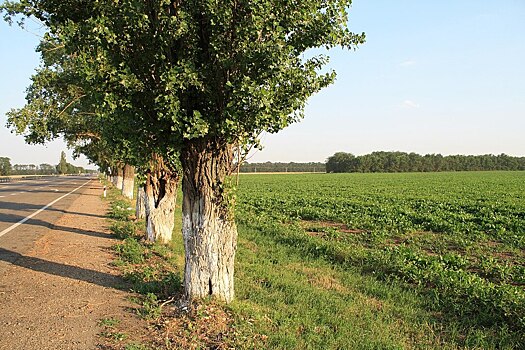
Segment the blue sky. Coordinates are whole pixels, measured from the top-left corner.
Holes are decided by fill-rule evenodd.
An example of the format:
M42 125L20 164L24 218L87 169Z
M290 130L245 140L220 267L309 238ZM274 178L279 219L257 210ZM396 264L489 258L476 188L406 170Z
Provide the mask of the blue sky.
M311 98L308 103L305 120L276 134L263 136L264 150L254 154L248 161L322 161L339 150L361 155L377 150L451 154L496 154L525 155L525 0L478 1L354 0L350 15L350 26L353 31L366 33L368 42L355 51L332 50L330 67L338 72L336 83ZM39 38L17 28L0 23L0 125L0 156L10 156L13 163L57 163L63 144L55 142L47 147L25 146L21 137L12 135L5 129L5 111L24 104L24 90L34 69L38 64L38 56L33 52Z

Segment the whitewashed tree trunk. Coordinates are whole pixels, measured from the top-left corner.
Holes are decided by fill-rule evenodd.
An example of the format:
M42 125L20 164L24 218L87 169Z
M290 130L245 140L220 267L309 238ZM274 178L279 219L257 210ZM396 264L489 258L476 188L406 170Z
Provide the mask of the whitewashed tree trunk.
M152 212L155 208L155 198L153 188L153 186L150 181L147 180L144 189L144 200L145 210L146 232L146 240L151 241L149 242L154 242L156 237L156 233L154 231L154 226L150 225L149 218Z
M122 167L118 167L117 169L116 176L115 187L120 190L122 190L123 178L123 169Z
M117 184L117 167L112 167L111 170L111 181L114 186L118 185Z
M123 169L123 173L122 192L123 196L129 199L133 199L134 191L135 170L134 167L126 163Z
M187 144L181 155L181 159L183 167L183 228L182 228L185 247L185 264L184 289L187 300L191 300L210 296L229 302L234 299L234 263L237 240L237 231L233 216L233 194L227 192L225 181L232 168L233 156L232 146L226 145L221 145L217 142L200 139Z
M144 187L139 185L136 198L136 215L135 215L137 219L142 219L146 217L146 213L145 202L146 201Z
M154 238L152 240L163 243L167 243L171 241L174 227L174 217L176 197L176 192L172 189L163 197L157 206L150 211L147 217L147 225L146 229L148 237Z
M177 189L179 179L179 175L164 171L158 171L156 172L148 172L145 187L145 199L146 239L150 241L158 241L164 243L171 242L174 225L174 217Z

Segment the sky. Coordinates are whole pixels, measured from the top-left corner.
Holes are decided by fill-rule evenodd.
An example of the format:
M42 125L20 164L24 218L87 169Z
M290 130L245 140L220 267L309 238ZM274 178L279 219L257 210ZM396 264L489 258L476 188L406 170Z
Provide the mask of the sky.
M461 0L426 1L414 0L354 0L349 17L349 27L353 32L366 32L367 42L355 51L335 49L328 52L331 59L329 67L337 72L337 81L309 99L303 120L276 134L263 134L264 149L250 155L248 162L278 161L283 162L324 161L335 152L342 151L359 155L377 151L395 151L450 154L506 154L525 157L525 1L521 0ZM10 133L5 126L5 112L11 108L24 106L25 89L38 62L34 49L38 43L38 37L15 27L10 27L2 22L0 29L0 156L9 156L12 163L57 163L64 144L57 140L46 147L25 145L22 137ZM72 162L78 165L87 165L85 158Z

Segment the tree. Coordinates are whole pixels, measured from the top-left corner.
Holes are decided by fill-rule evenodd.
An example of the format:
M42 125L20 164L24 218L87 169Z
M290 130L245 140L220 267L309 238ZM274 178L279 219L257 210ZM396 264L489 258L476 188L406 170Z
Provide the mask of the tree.
M40 173L43 175L48 175L52 174L56 172L56 168L55 167L51 165L46 163L43 163L39 165Z
M182 124L181 135L182 139L181 160L183 171L183 231L186 253L185 278L185 292L190 298L215 295L228 301L233 298L233 272L237 233L233 214L234 190L226 177L231 174L236 145L257 142L257 135L263 131L276 132L301 118L305 102L309 96L332 83L336 75L332 72L320 75L319 70L328 62L322 54L309 59L302 59L304 50L321 46L339 46L350 47L364 40L346 30L347 20L346 6L350 5L350 1L303 1L295 4L271 1L259 3L245 1L225 4L209 2L189 3L181 9L179 19L189 30L180 36L180 44L187 49L177 52L177 60L170 63L179 69L190 66L190 77L172 77L170 84L188 82L189 88L177 89L178 119Z
M88 64L81 67L87 77L102 77L128 89L129 98L114 90L104 97L106 103L120 108L128 104L132 113L119 115L120 122L151 133L151 142L157 142L158 155L163 158L178 155L183 171L183 234L186 253L184 287L188 300L211 295L227 301L234 297L233 279L237 232L234 220L234 187L227 177L232 173L235 155L240 160L240 149L256 143L261 132L277 132L302 118L307 98L332 83L336 72L321 73L329 58L321 53L305 59L304 52L312 48L353 47L364 42L364 36L351 33L347 28L349 0L306 0L298 2L233 0L225 2L205 1L137 1L123 0L116 7L113 1L69 1L65 2L37 1L18 3L7 2L4 6L8 11L38 16L64 44L71 54L81 55L97 61L98 65ZM173 167L163 169L173 179Z
M24 108L12 110L8 113L8 124L25 137L27 143L43 143L60 136L64 137L69 147L73 148L75 154L85 153L94 162L107 170L111 169L114 183L128 198L132 198L135 167L145 175L146 171L154 175L146 178L147 195L151 196L146 212L147 239L166 242L170 240L174 225L173 214L179 178L173 156L165 156L166 160L161 160L154 128L140 128L136 122L122 123L122 115L132 116L134 120L145 120L139 107L131 110L128 96L129 92L127 88L119 85L98 58L79 51L69 55L58 36L48 33L38 48L43 63L34 76L26 98L28 102ZM161 165L173 167L169 170L156 168ZM153 130L153 134L143 131ZM110 155L106 149L112 150ZM171 186L168 190L164 186Z
M57 166L57 172L61 175L66 174L68 170L68 164L66 160L66 155L64 151L61 152L60 160Z
M0 157L0 174L1 176L5 176L10 175L11 171L11 167L10 158L6 157Z
M326 171L330 173L333 172L335 173L350 172L356 171L357 167L356 157L352 153L338 152L332 156L327 159L326 167Z

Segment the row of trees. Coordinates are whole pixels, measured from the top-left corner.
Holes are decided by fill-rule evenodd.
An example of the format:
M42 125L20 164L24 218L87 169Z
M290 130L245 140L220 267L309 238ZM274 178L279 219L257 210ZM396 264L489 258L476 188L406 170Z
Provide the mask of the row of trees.
M318 162L300 163L296 163L292 162L288 163L273 162L257 163L252 163L244 162L240 167L240 172L243 173L271 172L325 172L325 163Z
M415 153L393 152L375 152L360 156L355 156L350 153L338 152L328 158L326 165L326 171L335 173L352 172L428 172L451 171L510 170L525 170L525 157L512 157L505 154L495 155L457 155L443 156L440 154L434 154L420 155Z
M11 159L7 157L0 157L0 176L19 175L46 175L69 174L76 174L95 173L95 170L87 170L80 166L76 166L66 161L66 156L65 152L62 152L59 163L55 165L44 163L38 165L32 164L19 164L11 165Z
M73 165L65 160L65 154L63 151L62 154L63 160L59 164L55 165L44 163L38 165L32 164L18 164L12 165L9 157L0 157L0 176L17 175L45 175L68 174L90 173L94 173L94 170L87 170L82 167Z
M9 22L16 16L32 17L43 24L48 30L38 49L41 55L41 64L28 89L26 107L9 112L8 124L32 143L41 143L62 135L76 153L81 153L122 184L136 172L144 187L144 197L147 239L165 241L171 240L176 192L182 178L183 205L182 232L185 248L184 292L187 300L209 296L231 301L234 295L233 280L237 233L234 217L235 189L230 177L249 149L259 144L259 135L264 131L274 133L301 119L307 98L333 82L336 73L325 69L329 57L311 49L339 47L353 48L364 42L364 34L354 34L348 30L348 10L351 0L305 0L297 2L239 0L230 2L153 0L141 1L121 0L116 7L114 0L86 1L76 0L60 1L33 0L29 1L5 1L0 6Z

